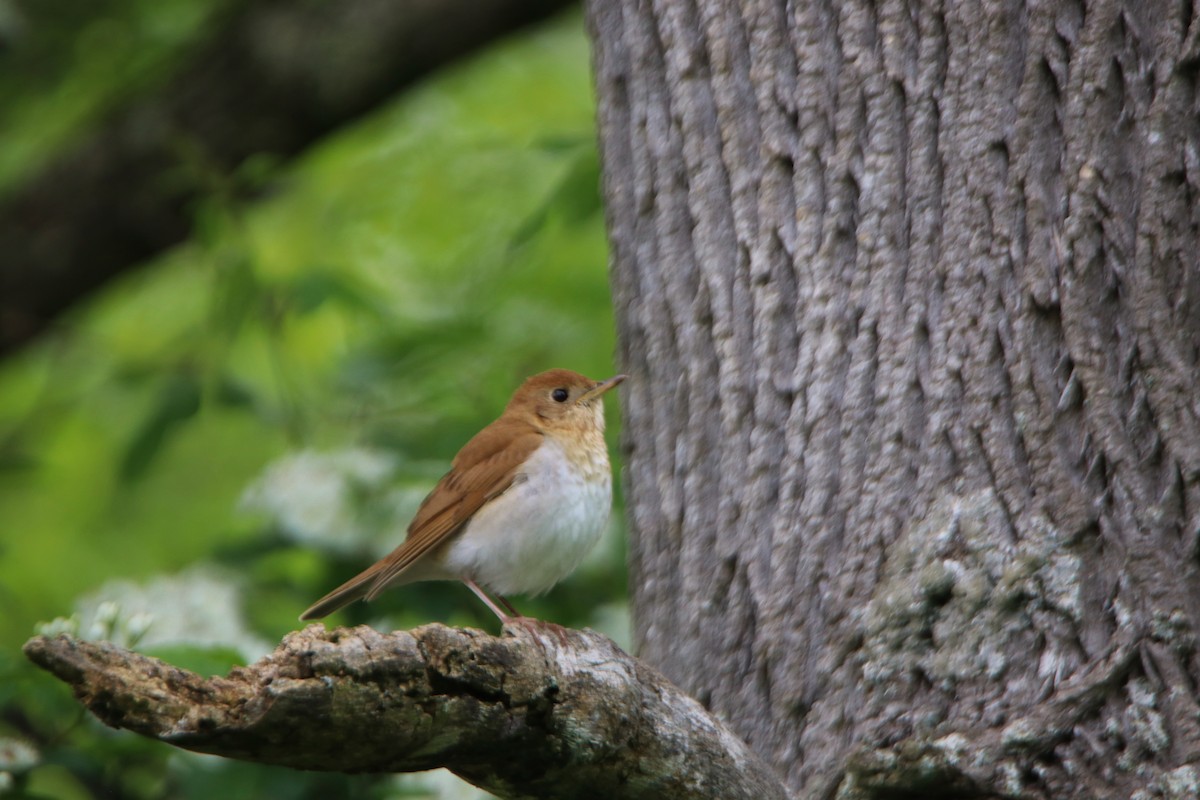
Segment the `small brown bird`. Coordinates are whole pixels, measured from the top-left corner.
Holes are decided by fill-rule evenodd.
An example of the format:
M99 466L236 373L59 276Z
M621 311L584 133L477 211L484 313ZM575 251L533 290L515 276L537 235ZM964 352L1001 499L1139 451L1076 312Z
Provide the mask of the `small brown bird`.
M503 596L514 593L542 594L572 572L597 542L607 522L611 505L611 472L604 437L603 395L626 378L623 374L598 383L570 370L556 369L530 377L516 391L500 417L471 439L457 454L450 469L423 502L409 526L406 540L387 556L325 596L302 614L301 620L319 619L360 598L370 601L389 587L427 580L462 580L503 622L510 619L480 587L494 591L513 617L520 616Z

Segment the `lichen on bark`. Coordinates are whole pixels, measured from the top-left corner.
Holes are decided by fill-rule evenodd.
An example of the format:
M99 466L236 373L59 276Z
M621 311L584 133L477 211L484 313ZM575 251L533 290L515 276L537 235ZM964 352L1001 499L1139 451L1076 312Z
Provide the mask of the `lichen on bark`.
M64 635L31 639L24 649L30 659L72 686L79 700L104 722L190 750L302 769L347 772L405 772L443 767L503 798L785 798L783 786L767 765L700 705L602 635L529 621L506 625L504 637L434 625L384 635L367 627L329 630L315 624L287 636L273 653L224 677L206 678L110 644L81 641Z

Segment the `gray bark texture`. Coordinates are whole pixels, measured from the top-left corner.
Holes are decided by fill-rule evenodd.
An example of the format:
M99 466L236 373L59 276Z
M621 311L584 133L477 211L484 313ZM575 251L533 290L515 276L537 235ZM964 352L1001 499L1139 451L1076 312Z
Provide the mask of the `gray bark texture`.
M408 772L444 767L501 798L683 800L784 800L786 792L771 768L693 700L600 634L531 621L506 625L504 637L434 625L384 635L366 626L328 631L318 624L287 636L272 655L223 677L206 678L111 644L81 641L67 636L35 637L24 646L27 657L71 686L82 703L107 724L191 750L300 769L345 772Z
M622 370L630 374L622 403L635 627L641 655L719 715L780 770L797 798L1179 798L1200 796L1200 572L1200 15L1194 2L1103 0L1088 2L821 0L812 3L592 0L589 4Z

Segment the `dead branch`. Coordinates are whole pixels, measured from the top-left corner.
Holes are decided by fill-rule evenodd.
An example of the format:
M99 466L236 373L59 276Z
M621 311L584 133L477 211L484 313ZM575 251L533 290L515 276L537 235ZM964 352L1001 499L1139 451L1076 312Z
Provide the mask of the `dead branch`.
M287 636L272 654L225 677L207 678L110 644L83 641L67 636L37 637L26 643L25 654L35 663L70 685L81 702L105 723L195 751L301 769L347 772L408 772L444 767L500 797L575 798L785 798L787 792L768 766L722 724L653 669L623 652L603 635L534 623L506 626L502 637L435 624L384 635L368 627L328 630L317 624Z

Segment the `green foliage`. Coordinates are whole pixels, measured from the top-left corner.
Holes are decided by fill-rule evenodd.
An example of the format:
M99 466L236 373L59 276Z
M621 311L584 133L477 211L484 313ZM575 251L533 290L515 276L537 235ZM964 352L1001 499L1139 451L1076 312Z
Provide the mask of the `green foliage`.
M123 98L164 78L206 27L241 0L36 0L32 1L0 0L0 141L0 190L37 167L57 149L66 145Z
M0 635L0 740L24 741L38 753L35 765L0 772L0 796L163 798L234 796L285 798L426 796L411 781L377 777L315 776L189 755L97 726L53 680L27 666L18 649L39 621L76 615L54 624L129 643L208 674L255 657L292 629L307 604L399 542L407 519L465 439L497 415L522 377L560 365L598 377L612 374L613 337L586 47L580 19L572 17L520 37L449 71L325 142L283 170L261 160L204 185L252 184L269 198L250 209L233 205L218 188L196 210L194 239L104 292L34 347L0 365ZM576 576L542 599L515 598L522 611L561 622L623 632L623 548L615 532ZM435 620L497 629L489 613L461 585L429 584L395 590L373 605L356 604L333 622L402 627Z

